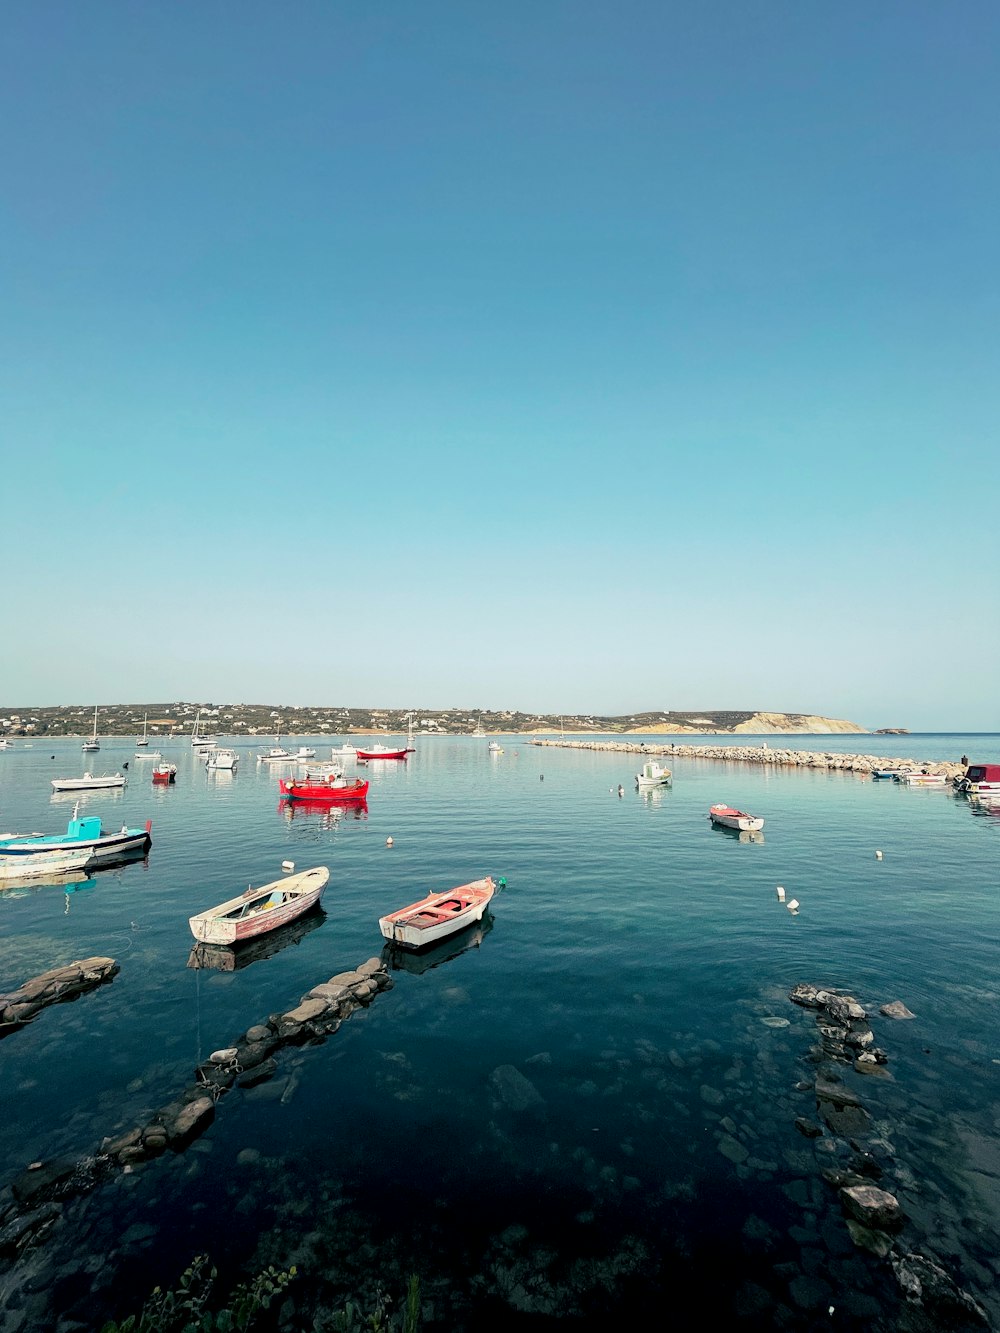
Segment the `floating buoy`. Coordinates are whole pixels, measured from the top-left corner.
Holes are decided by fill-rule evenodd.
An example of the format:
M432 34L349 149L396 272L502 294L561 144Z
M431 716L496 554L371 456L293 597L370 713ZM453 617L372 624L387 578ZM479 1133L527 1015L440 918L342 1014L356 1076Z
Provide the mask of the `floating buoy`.
M880 850L875 850L875 859L882 861L883 857L883 852Z
M776 887L776 892L779 902L785 902L785 892L784 887L780 885Z
M390 835L386 840L386 847L393 847L393 839Z
M799 906L798 900L794 899L788 901L786 905L789 911L794 914L797 913Z
M294 871L294 862L289 860L284 860L281 865L282 870L287 873Z

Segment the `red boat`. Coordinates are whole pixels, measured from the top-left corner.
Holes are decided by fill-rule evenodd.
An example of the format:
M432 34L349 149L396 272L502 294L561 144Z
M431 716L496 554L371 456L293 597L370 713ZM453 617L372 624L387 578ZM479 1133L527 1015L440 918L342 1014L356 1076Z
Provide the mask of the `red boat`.
M369 785L368 781L357 778L349 780L341 776L332 775L324 779L306 779L302 781L292 778L279 780L279 788L284 798L319 803L362 803L366 801Z
M413 752L412 748L405 747L394 749L384 748L381 744L377 744L370 749L356 749L356 760L364 762L381 759L394 760L405 760L408 754Z
M177 767L174 765L166 763L161 763L152 771L152 782L155 784L171 784L175 782Z

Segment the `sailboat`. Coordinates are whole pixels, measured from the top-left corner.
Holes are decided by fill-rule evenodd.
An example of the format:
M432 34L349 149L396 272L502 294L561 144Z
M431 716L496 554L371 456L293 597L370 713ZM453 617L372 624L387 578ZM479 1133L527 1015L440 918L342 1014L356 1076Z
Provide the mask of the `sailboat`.
M148 714L144 714L143 732L141 737L137 738L136 743L136 747L146 747L149 743L147 736L147 720Z
M100 750L100 746L97 733L97 727L98 707L95 706L93 729L92 736L83 742L81 748L83 752L92 752Z
M192 747L202 751L216 747L217 743L214 738L199 736L200 708L197 713L193 729L191 743Z

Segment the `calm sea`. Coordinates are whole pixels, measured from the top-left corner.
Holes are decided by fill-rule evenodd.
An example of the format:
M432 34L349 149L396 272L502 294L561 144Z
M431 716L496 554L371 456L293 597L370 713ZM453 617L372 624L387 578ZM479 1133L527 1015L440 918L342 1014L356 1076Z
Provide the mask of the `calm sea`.
M195 1254L210 1253L224 1286L271 1263L300 1269L282 1311L286 1327L311 1327L315 1310L402 1297L409 1273L420 1274L426 1328L604 1326L610 1318L687 1326L897 1328L899 1290L888 1263L854 1247L823 1169L844 1145L801 1135L794 1120L813 1117L815 1019L786 998L800 980L849 990L868 1008L889 1076L863 1079L846 1070L873 1119L867 1147L909 1217L896 1248L934 1255L958 1284L1000 1319L1000 1044L997 1039L1000 821L950 793L842 775L676 759L674 788L642 796L634 790L635 757L533 747L523 738L503 738L499 756L482 739L418 737L407 763L373 765L366 813L291 813L278 802L277 775L244 746L237 774L212 773L179 741L159 747L179 768L176 787L155 788L131 744L105 740L99 755L82 756L77 742L37 742L0 755L0 828L58 832L73 812L74 798L51 796L51 777L130 766L126 790L88 794L80 805L112 826L153 821L150 857L67 889L51 884L0 893L0 993L47 968L96 953L116 957L122 970L110 986L49 1010L0 1043L0 1185L35 1160L93 1154L102 1138L140 1123L191 1081L195 1064L332 975L382 952L377 917L421 896L489 873L507 879L484 929L421 965L394 971L394 986L322 1044L282 1050L273 1081L225 1095L210 1130L186 1152L157 1159L72 1202L37 1250L0 1257L0 1328L88 1328L138 1309L154 1284L171 1285ZM283 860L331 869L322 911L273 953L230 972L189 968L189 915L279 874ZM1000 762L1000 735L783 737L795 749ZM707 809L722 800L765 817L763 839L751 843L709 826ZM916 1020L882 1019L877 1006L900 999ZM777 884L801 905L795 916L777 901Z

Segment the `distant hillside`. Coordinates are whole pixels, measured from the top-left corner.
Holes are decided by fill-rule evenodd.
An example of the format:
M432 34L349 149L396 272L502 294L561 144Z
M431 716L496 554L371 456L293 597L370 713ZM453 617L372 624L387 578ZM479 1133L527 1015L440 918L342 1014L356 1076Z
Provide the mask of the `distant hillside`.
M865 729L851 722L811 715L739 711L652 711L628 715L561 715L481 708L418 709L351 707L340 705L296 706L264 704L154 701L149 703L100 705L97 726L100 736L137 735L145 726L151 739L190 734L197 719L201 733L248 738L265 735L345 735L375 732L404 733L410 724L416 734L526 734L562 732L618 734L655 733L681 734L862 733ZM0 735L31 737L85 735L94 727L93 704L36 707L0 705Z
M796 713L706 711L702 712L670 712L659 716L656 721L628 728L632 731L647 733L670 731L685 734L765 734L788 733L813 734L865 733L866 729L850 721Z

